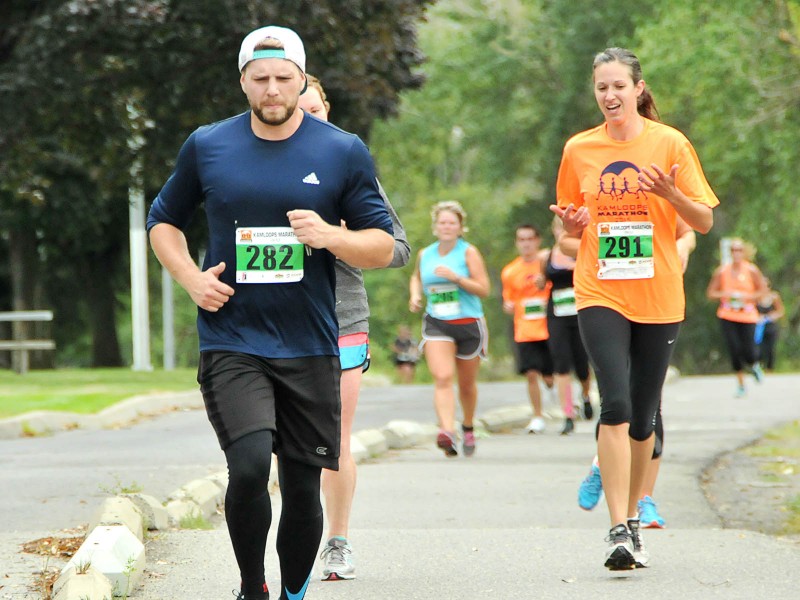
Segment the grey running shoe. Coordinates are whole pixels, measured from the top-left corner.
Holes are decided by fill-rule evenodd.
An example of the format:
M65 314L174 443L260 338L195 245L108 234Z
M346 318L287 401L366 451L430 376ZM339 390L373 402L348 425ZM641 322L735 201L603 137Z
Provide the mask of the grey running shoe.
M629 519L627 523L633 546L633 554L636 568L647 568L650 558L649 554L645 548L641 531L639 519Z
M627 528L623 523L610 529L609 534L605 539L609 544L605 553L605 567L613 571L630 570L635 568L635 560L633 554L634 549L630 534Z
M327 581L350 580L355 579L355 568L352 555L352 549L348 541L345 538L335 537L328 540L320 556L324 564L322 580Z
M572 418L566 418L562 429L560 433L562 435L569 435L575 430L574 421Z
M476 444L476 440L474 431L464 431L463 436L462 449L465 456L472 456L475 452Z

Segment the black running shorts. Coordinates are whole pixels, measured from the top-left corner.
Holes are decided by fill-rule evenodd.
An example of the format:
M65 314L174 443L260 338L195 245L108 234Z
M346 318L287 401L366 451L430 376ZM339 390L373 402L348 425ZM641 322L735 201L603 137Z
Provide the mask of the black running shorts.
M316 356L291 359L270 359L247 354L225 351L206 351L201 353L198 371L198 379L209 419L223 451L234 441L252 432L268 429L275 432L274 450L278 457L282 455L300 462L337 471L340 446L340 364L338 356Z
M517 342L518 372L521 376L530 371L536 371L543 375L548 376L553 375L553 363L550 352L548 341L523 342Z

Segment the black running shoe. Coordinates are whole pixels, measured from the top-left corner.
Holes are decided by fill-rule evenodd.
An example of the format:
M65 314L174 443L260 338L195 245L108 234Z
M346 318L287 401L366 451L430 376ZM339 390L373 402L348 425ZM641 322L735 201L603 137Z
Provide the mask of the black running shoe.
M610 543L605 553L605 567L612 571L630 570L635 568L634 549L630 533L625 525L621 524L614 527L609 531L609 535L604 539Z
M560 433L562 435L568 435L573 432L575 428L574 424L574 420L571 418L566 418L562 429Z
M591 420L593 417L593 408L589 397L584 395L583 400L583 416L585 420Z
M268 588L266 582L263 585L263 591L258 593L254 594L245 595L243 591L237 590L232 590L232 594L236 597L236 600L269 600L269 593Z

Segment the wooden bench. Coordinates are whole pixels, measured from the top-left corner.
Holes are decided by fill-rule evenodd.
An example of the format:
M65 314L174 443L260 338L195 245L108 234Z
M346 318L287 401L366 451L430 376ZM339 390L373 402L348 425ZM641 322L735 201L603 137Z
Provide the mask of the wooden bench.
M56 346L54 341L50 339L26 339L24 335L24 328L18 326L13 328L12 340L0 340L0 351L11 351L16 358L14 364L17 373L26 373L29 369L29 352L41 350L54 350ZM8 322L19 324L29 322L48 322L53 320L53 312L48 310L32 310L30 311L12 311L0 312L0 322Z

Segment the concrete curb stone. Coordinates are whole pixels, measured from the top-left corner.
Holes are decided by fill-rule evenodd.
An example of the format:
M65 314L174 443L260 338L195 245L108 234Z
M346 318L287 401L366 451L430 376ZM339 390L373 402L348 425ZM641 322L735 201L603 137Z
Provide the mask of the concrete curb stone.
M385 438L389 449L400 449L412 447L419 443L420 434L422 433L422 427L416 422L404 420L393 420L380 430Z
M94 599L108 598L106 584L101 577L92 576L90 583L80 581L89 566L104 576L109 582L114 595L126 595L128 590L134 589L142 578L146 562L144 545L125 525L99 526L92 530L78 550L61 572L62 585L53 600L80 600L87 597ZM98 589L94 589L94 585L99 585Z
M92 518L89 523L88 530L92 530L101 526L122 525L126 526L140 541L143 541L144 521L141 511L131 499L120 496L115 496L104 500L99 509Z
M152 395L143 395L131 397L92 415L54 411L35 411L0 420L0 439L8 439L36 435L46 435L59 431L77 429L91 430L120 427L134 422L142 418L164 413L174 410L183 410L203 408L202 396L198 390Z
M62 600L83 599L87 598L96 599L111 599L113 594L111 581L95 567L89 566L83 574L77 566L68 566L60 575L53 585L53 597Z
M136 506L139 510L143 519L143 527L148 530L155 530L166 529L169 524L168 514L163 504L153 496L141 493L125 494Z
M206 479L197 479L191 481L169 495L168 500L170 501L181 500L193 503L197 505L199 514L206 516L214 513L223 502L224 492L217 484L210 480Z
M388 445L386 437L383 432L377 429L365 429L355 434L355 437L361 442L368 452L369 457L376 457L384 453L388 450Z

